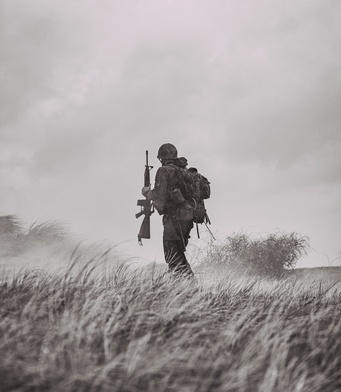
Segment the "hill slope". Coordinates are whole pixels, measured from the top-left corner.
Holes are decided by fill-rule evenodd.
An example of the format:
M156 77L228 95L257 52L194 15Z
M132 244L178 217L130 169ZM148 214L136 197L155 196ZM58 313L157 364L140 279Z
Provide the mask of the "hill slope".
M17 259L39 254L47 258L54 256L58 260L65 254L67 261L62 269L47 271L43 269L26 271L0 284L0 344L1 348L0 373L0 390L33 391L168 391L236 391L265 392L298 391L334 392L341 389L341 320L341 291L338 285L323 286L317 283L314 273L325 275L325 271L317 270L309 277L306 270L300 270L280 279L240 273L217 273L212 281L208 282L200 275L197 283L175 277L151 267L133 271L114 254L78 248L70 255L73 243L68 236L58 237L50 225L45 227L52 236L32 234L44 231L40 225L40 230L18 231L5 234L8 242L1 255L12 262ZM104 271L97 268L105 258L110 259L111 268Z

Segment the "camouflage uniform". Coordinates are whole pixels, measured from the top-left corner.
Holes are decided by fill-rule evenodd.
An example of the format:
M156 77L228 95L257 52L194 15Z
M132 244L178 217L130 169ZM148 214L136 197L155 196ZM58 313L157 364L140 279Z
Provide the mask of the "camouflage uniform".
M164 228L163 235L163 244L165 259L168 264L171 271L178 273L182 273L186 275L194 275L185 255L185 251L190 237L190 232L193 227L192 211L193 207L186 201L179 207L173 202L170 196L172 185L174 186L175 177L177 169L174 160L166 160L158 170L155 179L155 185L154 189L149 191L147 195L148 199L153 200L153 203L159 214L163 215L163 224Z

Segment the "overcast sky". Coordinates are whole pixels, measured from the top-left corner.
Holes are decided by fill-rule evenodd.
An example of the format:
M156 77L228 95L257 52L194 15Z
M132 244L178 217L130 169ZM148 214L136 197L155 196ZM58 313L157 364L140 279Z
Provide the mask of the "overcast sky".
M145 150L149 149L153 178L158 164L156 157L158 146L169 141L212 182L212 196L207 205L212 224L211 230L220 238L242 230L249 233L298 232L309 237L313 250L300 266L338 264L336 259L341 249L341 108L341 2L336 0L84 0L0 0L1 70L0 193L0 215L16 214L26 222L57 220L67 225L74 233L96 240L105 239L112 243L121 243L131 255L162 260L160 216L153 215L152 237L141 249L137 244L137 234L141 220L137 221L134 215L140 209L135 205L143 183Z

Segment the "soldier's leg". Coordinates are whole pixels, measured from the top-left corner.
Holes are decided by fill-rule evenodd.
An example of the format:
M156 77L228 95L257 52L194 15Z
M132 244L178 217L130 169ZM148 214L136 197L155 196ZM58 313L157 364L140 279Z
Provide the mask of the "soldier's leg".
M179 221L173 217L173 218L168 215L164 215L163 220L164 229L163 236L163 243L165 259L169 267L170 271L178 273L183 273L187 275L193 275L192 270L186 258L185 253L189 235L191 222L182 225L183 222Z
M183 275L192 276L193 272L186 258L185 253L185 249L183 245L182 240L166 240L165 238L163 242L165 259L169 267L169 270L175 273L181 274Z

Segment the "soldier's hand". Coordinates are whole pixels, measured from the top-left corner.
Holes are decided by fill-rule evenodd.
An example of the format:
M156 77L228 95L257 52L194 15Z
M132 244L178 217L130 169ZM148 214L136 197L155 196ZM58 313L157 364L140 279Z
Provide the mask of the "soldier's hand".
M142 195L145 197L147 197L148 194L151 188L150 189L150 185L149 187L143 187L142 190Z

